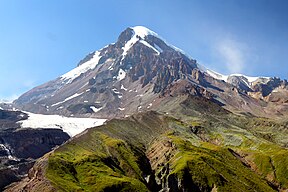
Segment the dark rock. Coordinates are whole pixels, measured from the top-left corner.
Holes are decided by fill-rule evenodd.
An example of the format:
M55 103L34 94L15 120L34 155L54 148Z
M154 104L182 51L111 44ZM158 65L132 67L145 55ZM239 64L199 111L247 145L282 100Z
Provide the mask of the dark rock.
M96 82L97 81L93 78L91 78L90 80L89 78L89 83L87 84L91 85L94 85Z
M30 158L35 159L40 157L46 153L50 151L56 146L60 145L64 142L70 138L68 134L59 129L27 129L23 130L19 130L11 132L4 132L0 133L0 141L5 142L2 144L10 146L11 151L11 155L15 157L20 159L24 158L25 159Z
M2 145L9 146L10 154L1 154L0 169L0 190L6 186L13 182L19 181L22 177L28 173L28 171L33 165L36 159L42 156L46 153L50 151L55 147L61 144L70 138L68 135L61 130L57 129L25 129L27 130L22 130L10 132L0 132L0 140L2 143ZM8 155L16 160L9 159L7 155Z

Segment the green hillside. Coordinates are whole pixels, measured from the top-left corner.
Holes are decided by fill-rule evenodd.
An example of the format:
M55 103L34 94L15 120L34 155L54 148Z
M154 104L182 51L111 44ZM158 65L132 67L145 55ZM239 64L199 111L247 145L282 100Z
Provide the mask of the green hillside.
M155 112L140 113L124 119L115 119L100 127L90 129L84 134L75 138L59 148L49 157L46 176L53 186L60 191L158 191L162 190L171 191L275 191L288 189L288 151L284 145L287 138L286 122L277 122L267 119L235 115L208 101L194 97L190 97L178 105L172 107L174 111L173 117Z

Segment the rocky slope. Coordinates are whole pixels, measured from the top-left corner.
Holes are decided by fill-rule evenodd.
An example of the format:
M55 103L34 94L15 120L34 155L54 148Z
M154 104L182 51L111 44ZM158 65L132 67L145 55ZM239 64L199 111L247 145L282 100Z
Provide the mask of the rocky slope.
M14 103L18 108L36 113L49 114L59 114L67 116L82 116L107 118L122 117L146 110L162 110L157 104L163 101L160 97L176 88L180 81L190 87L194 86L198 90L202 90L200 94L203 93L224 106L225 108L238 113L246 113L266 117L287 116L288 96L287 81L276 78L258 77L254 78L237 74L226 76L217 73L200 66L197 62L186 55L180 50L170 45L154 32L144 27L138 26L136 27L128 28L121 33L116 43L110 44L98 51L89 54L84 59L80 61L76 68L56 79L34 88L21 96Z

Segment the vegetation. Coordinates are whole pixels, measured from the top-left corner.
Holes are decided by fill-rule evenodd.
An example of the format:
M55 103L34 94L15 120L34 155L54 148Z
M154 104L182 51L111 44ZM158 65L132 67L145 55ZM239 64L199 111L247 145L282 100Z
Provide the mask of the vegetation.
M189 103L181 107L173 107L174 117L168 117L155 112L149 112L132 116L122 120L113 120L98 128L90 129L87 133L75 138L59 148L50 156L46 175L56 189L63 191L158 191L162 189L194 191L209 191L213 190L224 191L271 191L284 190L288 188L288 151L283 144L288 134L284 128L287 122L277 122L270 120L253 117L238 116L230 113L215 105L206 105L206 108L199 108L202 101L197 100L193 103L190 98ZM197 113L206 113L201 118Z

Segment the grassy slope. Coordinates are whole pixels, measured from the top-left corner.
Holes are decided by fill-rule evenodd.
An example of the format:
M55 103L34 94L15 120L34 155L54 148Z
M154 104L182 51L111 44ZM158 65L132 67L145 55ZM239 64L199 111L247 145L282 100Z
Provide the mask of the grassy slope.
M124 120L113 120L98 128L91 129L85 134L69 142L55 151L49 159L49 164L46 175L53 185L61 191L147 191L156 190L158 186L147 184L144 178L152 173L151 167L145 154L152 144L156 146L165 140L169 140L173 145L171 154L167 155L166 159L157 165L155 171L158 183L165 187L176 188L180 185L181 189L200 191L210 191L214 188L220 191L273 191L277 188L283 189L288 188L288 150L283 147L287 135L284 124L264 119L236 116L211 103L196 98L189 98L177 106L172 106L170 112L175 118L166 117L153 112L136 115ZM196 134L191 132L191 126L199 129Z

